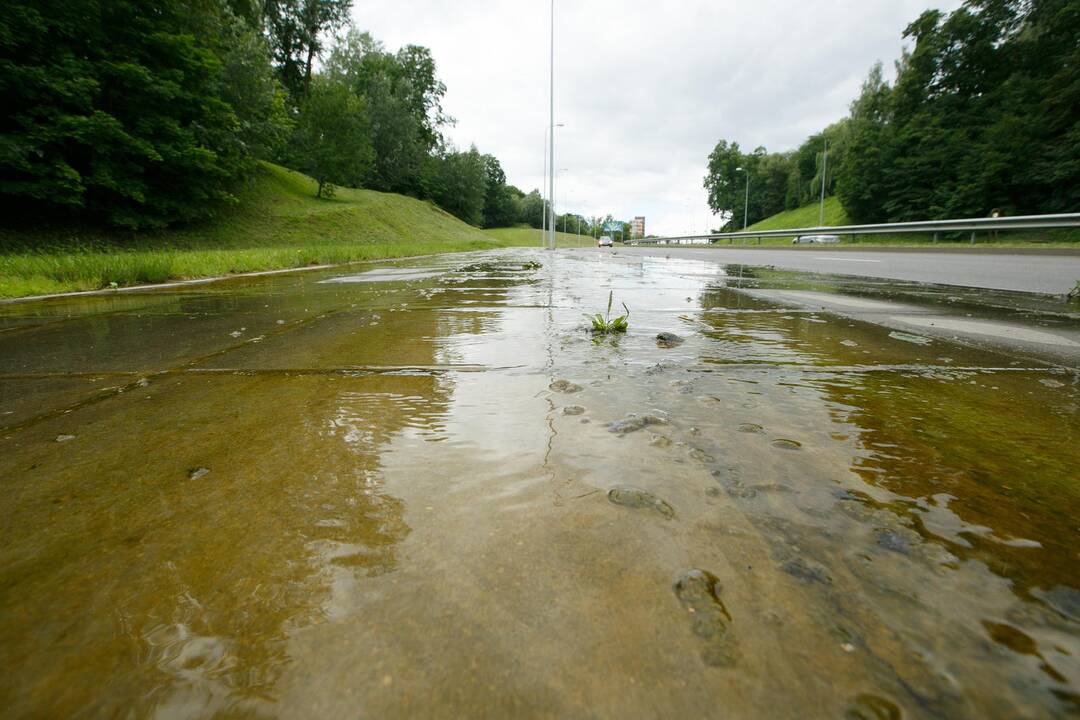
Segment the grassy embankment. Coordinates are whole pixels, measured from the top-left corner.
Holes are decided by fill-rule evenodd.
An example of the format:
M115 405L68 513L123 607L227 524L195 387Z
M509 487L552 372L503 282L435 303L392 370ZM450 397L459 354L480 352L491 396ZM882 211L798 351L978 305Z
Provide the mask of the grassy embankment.
M976 234L976 246L1009 247L1049 246L1054 247L1080 247L1080 229L1025 232L1000 232L995 239L985 232ZM948 246L970 246L970 233L961 233L948 236L942 234L938 243L934 244L932 234L901 234L841 236L841 245L876 246L891 245L943 247ZM748 227L746 231L815 227L819 225L819 203L813 203L797 209L776 214ZM825 202L824 225L833 226L851 224L837 197L827 197ZM792 236L759 239L761 245L791 245ZM744 242L758 244L757 240L751 239ZM733 244L739 244L743 241L735 239Z
M239 206L222 211L214 220L178 229L139 234L70 228L0 229L0 297L14 297L150 283L324 264L534 244L534 239L495 236L463 223L430 203L394 194L339 188L333 200L315 199L315 184L309 177L267 163L257 177L241 192Z
M495 239L502 245L511 246L540 247L542 230L528 227L513 227L509 228L496 228L485 230L484 233ZM579 235L557 231L556 236L557 247L593 247L597 244L595 239L587 235Z

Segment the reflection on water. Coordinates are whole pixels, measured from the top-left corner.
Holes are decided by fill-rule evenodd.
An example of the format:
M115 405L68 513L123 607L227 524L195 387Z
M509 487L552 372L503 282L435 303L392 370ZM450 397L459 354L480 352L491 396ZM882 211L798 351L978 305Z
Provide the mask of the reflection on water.
M393 263L369 272L326 271L156 292L0 307L0 475L7 500L0 508L0 699L7 716L701 716L762 717L1044 717L1078 712L1080 673L1079 485L1080 385L1074 372L1024 353L948 341L908 342L864 313L891 301L978 313L977 297L948 298L904 286L611 254L527 252ZM603 310L609 292L632 308L629 334L597 343L583 330L583 313ZM800 302L814 293L839 294L843 316ZM990 303L1017 321L1031 304ZM677 347L657 347L662 330L686 338ZM1073 318L1039 319L1045 327L1072 328Z
M369 317L399 312L393 301L403 290L386 288L341 311L342 298L248 294L173 299L165 304L153 293L144 305L128 302L114 312L100 311L97 299L74 302L65 323L41 323L38 331L7 340L0 355L8 367L45 374L58 368L148 370L151 381L83 408L78 419L47 417L5 438L0 470L12 502L4 507L0 630L8 674L18 669L22 682L6 685L2 704L17 717L48 707L51 713L207 715L226 710L264 711L275 701L274 685L290 662L285 640L299 628L334 617L356 579L390 572L397 566L397 547L410 531L403 501L383 490L380 456L388 442L405 430L439 440L454 380L429 373L322 377L288 373L246 376L243 367L320 367L337 357L395 346L403 364L436 365L447 350L439 339L483 330L491 314L477 313L466 321L419 308L390 336L377 332ZM109 378L38 378L1 381L5 410L26 398L19 420L85 395L88 383L100 388ZM241 369L237 374L206 376L175 374L192 354ZM58 427L76 436L64 446L54 442ZM302 321L332 309L338 312L315 324ZM278 328L292 325L290 340ZM229 334L240 326L247 338Z
M1080 464L1080 424L1076 410L1080 396L1076 387L1052 389L1040 384L1039 374L957 372L932 377L912 373L900 377L866 373L849 382L818 381L836 407L836 419L850 425L861 449L852 466L864 481L894 494L893 504L962 558L978 558L994 572L1013 580L1017 591L1026 597L1032 587L1050 588L1076 581L1076 549L1072 538L1080 508L1080 493L1076 472ZM956 518L948 521L938 519L943 513Z
M11 441L21 463L3 462L16 499L5 514L3 635L13 656L28 656L24 671L44 677L68 677L60 693L53 682L40 686L41 696L25 688L7 707L30 709L50 696L58 712L90 706L107 715L133 704L141 712L172 707L214 712L242 698L250 702L272 699L274 684L288 659L283 645L289 632L333 614L334 590L344 571L368 575L389 572L397 563L395 547L409 532L402 501L381 489L379 459L380 448L405 426L437 433L448 390L432 377L373 377L334 380L249 378L184 379L147 387L145 397L125 396L83 419L76 437L59 452L41 435ZM189 480L189 467L208 467L205 476ZM125 687L142 687L137 702ZM129 669L114 676L108 669L119 666Z

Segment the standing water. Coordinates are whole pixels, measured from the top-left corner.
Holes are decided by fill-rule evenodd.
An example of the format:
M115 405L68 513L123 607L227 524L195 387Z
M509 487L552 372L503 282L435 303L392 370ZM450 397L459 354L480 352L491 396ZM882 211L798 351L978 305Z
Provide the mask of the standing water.
M419 717L1042 718L1080 713L1080 383L1069 339L1039 349L1038 333L1065 339L1079 327L1075 317L998 307L982 326L959 300L925 288L803 276L694 262L581 253L502 252L0 307L0 712L6 717ZM1035 327L1020 346L940 332L939 316L976 326ZM603 311L611 292L632 311L627 335L593 337L582 314Z

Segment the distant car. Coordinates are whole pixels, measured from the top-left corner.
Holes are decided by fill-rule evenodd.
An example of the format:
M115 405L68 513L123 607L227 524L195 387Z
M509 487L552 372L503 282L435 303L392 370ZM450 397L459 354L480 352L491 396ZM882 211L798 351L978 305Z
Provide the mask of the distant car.
M598 247L613 247L613 241L610 236L601 236L598 241Z
M805 235L796 237L792 240L792 244L835 244L840 242L840 238L835 235Z

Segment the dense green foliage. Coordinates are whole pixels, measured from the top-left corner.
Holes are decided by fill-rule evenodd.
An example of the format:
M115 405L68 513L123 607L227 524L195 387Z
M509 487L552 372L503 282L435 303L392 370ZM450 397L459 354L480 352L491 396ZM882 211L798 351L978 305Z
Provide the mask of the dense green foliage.
M827 197L834 192L836 181L836 164L844 149L849 122L843 121L808 139L794 152L769 154L763 146L745 154L736 142L719 141L708 159L708 174L705 179L705 186L709 193L709 205L715 211L729 214L728 228L739 229L772 215L800 207L819 197L823 180Z
M302 100L298 119L288 151L292 166L314 178L317 184L316 197L332 196L335 183L358 187L362 185L373 164L374 152L370 137L370 125L362 100L353 94L344 86L317 76L311 85L307 96Z
M296 102L307 93L313 76L313 61L321 54L323 38L326 33L335 31L343 26L347 20L352 0L264 0L263 9L267 34L271 39L277 76Z
M0 8L0 91L6 112L0 123L0 201L8 225L48 219L147 230L210 217L237 201L258 160L273 159L315 177L317 198L331 196L336 186L383 190L431 200L473 225L512 225L541 212L530 197L508 184L498 160L473 148L462 153L446 143L442 131L452 121L440 107L446 90L429 49L410 44L392 53L369 35L350 29L326 51L329 39L347 24L352 0L163 0L150 4L129 0L11 0Z
M447 151L430 157L425 164L424 181L431 198L450 213L472 225L479 226L483 223L486 183L484 157L474 147L466 152Z
M888 84L879 64L873 68L848 117L823 131L829 145L827 175L822 179L822 136L814 136L792 153L768 154L763 147L744 155L736 144L721 140L710 156L705 184L713 211L729 214L729 227L742 228L746 183L749 178L749 223L814 200L824 180L826 194L836 193L854 222L878 222L985 216L995 211L1009 215L1075 211L1080 204L1080 27L1080 3L1076 0L970 0L948 16L936 10L925 12L905 29L903 36L914 43L898 63L895 82Z
M372 142L376 156L374 168L365 185L374 189L425 197L423 175L427 158L443 144L441 128L451 120L441 110L441 100L447 88L437 77L435 62L427 48L409 45L392 54L369 35L353 30L331 50L327 63L326 74L331 81L339 83L364 100L370 116Z
M8 217L39 213L90 216L129 228L160 226L176 220L191 220L213 213L216 201L231 201L233 182L250 169L256 148L272 144L281 127L281 105L263 71L245 67L245 58L261 51L261 39L225 6L208 1L164 0L150 5L132 0L7 0L0 11L0 91L5 111L0 123L0 198Z

